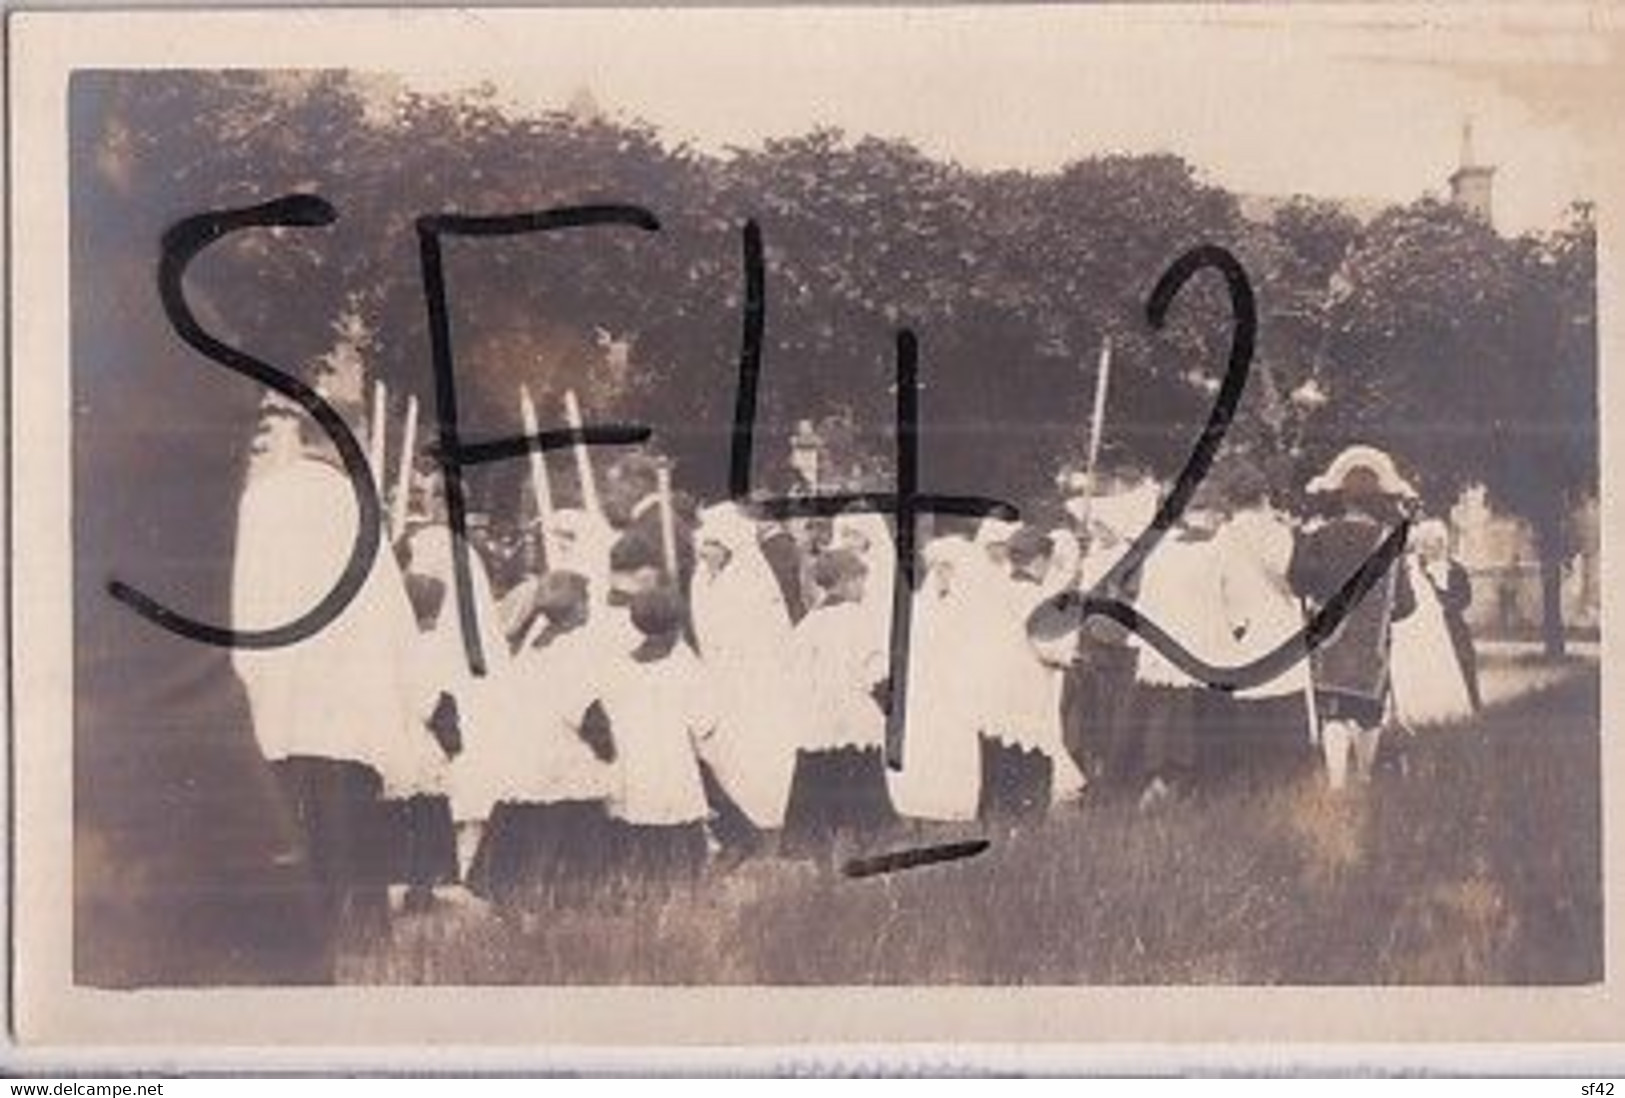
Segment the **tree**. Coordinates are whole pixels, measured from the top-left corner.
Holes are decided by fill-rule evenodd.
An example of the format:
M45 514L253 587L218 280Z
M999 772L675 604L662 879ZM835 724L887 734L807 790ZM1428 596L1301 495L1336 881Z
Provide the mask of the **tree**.
M1598 492L1596 251L1595 228L1588 207L1573 209L1568 223L1548 237L1525 237L1513 243L1520 271L1519 288L1509 319L1506 372L1483 390L1493 443L1485 479L1492 500L1528 521L1534 533L1541 573L1543 642L1548 655L1563 653L1565 632L1562 611L1562 573L1575 548L1574 516L1578 505Z
M1314 431L1323 457L1346 443L1365 440L1391 449L1414 475L1430 508L1444 510L1470 483L1483 482L1496 503L1528 521L1534 530L1542 577L1544 642L1549 653L1562 651L1561 576L1572 545L1571 515L1578 500L1596 491L1595 235L1583 211L1552 237L1502 238L1488 224L1452 206L1425 200L1381 214L1361 235L1342 268L1343 289L1328 311L1327 401Z
M236 504L262 390L202 360L176 336L164 318L154 282L163 231L181 217L309 187L325 157L338 161L355 132L355 102L335 82L247 75L77 73L70 91L74 452L75 682L80 704L74 723L76 831L75 979L94 985L321 978L325 944L285 874L270 867L281 818L224 651L170 638L105 595L108 577L124 578L195 618L228 623ZM338 265L313 244L322 230L244 233L211 249L188 277L188 291L203 322L225 339L293 371L331 342L330 317L344 295Z
M989 205L1000 248L989 276L1020 296L1019 321L1033 333L1035 372L1053 379L1036 387L1034 417L1056 426L1041 438L1047 448L1082 445L1102 342L1109 336L1113 345L1112 379L1107 408L1106 452L1136 459L1170 477L1183 461L1210 408L1212 392L1225 365L1231 333L1230 305L1221 281L1205 275L1190 283L1172 308L1165 329L1153 332L1145 320L1145 305L1157 280L1181 254L1202 243L1217 243L1238 251L1247 231L1234 195L1200 181L1191 165L1172 155L1110 155L1077 160L1055 174L1012 179Z

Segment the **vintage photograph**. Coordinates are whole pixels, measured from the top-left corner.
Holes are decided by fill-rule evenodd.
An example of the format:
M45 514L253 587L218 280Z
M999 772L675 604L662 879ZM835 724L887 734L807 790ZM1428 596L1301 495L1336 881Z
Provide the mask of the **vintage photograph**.
M1597 150L1552 102L1562 77L1608 57L1583 30L1474 25L1428 36L1403 23L1086 12L1064 7L554 14L403 65L358 50L353 60L76 66L65 87L71 486L71 847L51 855L72 881L72 983L104 991L291 985L1194 987L1591 986L1605 981Z

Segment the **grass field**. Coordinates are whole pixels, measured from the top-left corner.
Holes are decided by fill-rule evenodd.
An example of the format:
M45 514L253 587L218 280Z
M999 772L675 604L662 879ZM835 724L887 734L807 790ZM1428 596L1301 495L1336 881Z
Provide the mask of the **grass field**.
M1597 981L1603 972L1597 671L1592 664L1507 664L1486 674L1524 683L1470 726L1418 735L1407 744L1405 774L1386 772L1368 788L1334 799L1311 778L1255 795L1237 790L1170 804L1147 816L1125 801L1088 801L971 859L856 881L772 858L711 874L693 891L665 897L626 895L593 908L558 911L522 926L476 906L445 905L426 915L398 920L389 940L350 950L340 959L340 980L355 982L488 984L674 983L1259 984L1570 984Z

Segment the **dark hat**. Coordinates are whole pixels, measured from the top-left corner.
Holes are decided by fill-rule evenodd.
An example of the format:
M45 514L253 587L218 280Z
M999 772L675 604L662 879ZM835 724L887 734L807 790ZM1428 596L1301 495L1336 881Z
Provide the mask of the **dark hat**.
M584 604L588 596L588 579L580 573L564 570L552 570L540 577L535 595L535 608L551 620L555 620Z
M1236 460L1228 466L1223 480L1227 501L1234 505L1245 507L1267 498L1271 491L1270 479L1264 468L1257 462L1250 460Z
M1006 549L1010 561L1018 565L1024 565L1032 562L1053 552L1053 541L1049 536L1030 526L1023 526L1010 537Z
M833 550L819 555L812 568L813 581L823 590L832 590L843 582L865 576L869 570L860 556L850 550Z
M623 455L611 464L608 471L608 479L618 484L629 484L652 492L658 483L660 469L662 462L659 457L645 452L631 452Z
M658 568L662 566L662 558L658 547L645 537L637 533L627 533L618 538L610 550L610 566L613 571L622 572L632 572L647 568Z
M681 596L670 587L658 587L651 590L637 593L631 598L630 615L633 625L645 636L665 636L676 632L682 624L683 606Z

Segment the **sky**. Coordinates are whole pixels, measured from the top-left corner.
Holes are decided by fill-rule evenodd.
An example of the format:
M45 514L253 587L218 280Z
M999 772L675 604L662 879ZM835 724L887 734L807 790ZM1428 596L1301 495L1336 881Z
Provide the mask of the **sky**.
M439 92L490 82L514 110L559 108L585 87L611 115L648 120L669 137L712 152L834 124L850 133L909 138L926 151L977 168L1049 169L1091 153L1172 151L1190 160L1209 181L1249 195L1309 194L1372 203L1411 201L1425 193L1443 194L1461 155L1463 124L1471 118L1475 158L1495 167L1495 222L1505 233L1552 227L1572 200L1597 197L1603 169L1587 151L1610 109L1598 103L1601 74L1618 71L1617 38L1545 11L1512 9L1498 25L1346 8L1311 9L1292 18L1264 9L1088 8L1058 5L1037 7L556 11L518 22L468 13L459 31L469 36L455 67L421 64L400 71L410 85Z

